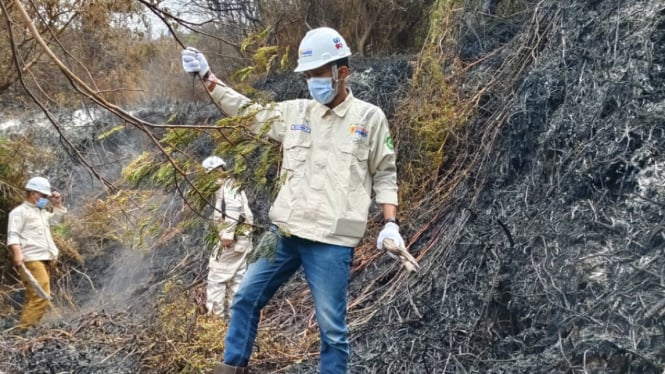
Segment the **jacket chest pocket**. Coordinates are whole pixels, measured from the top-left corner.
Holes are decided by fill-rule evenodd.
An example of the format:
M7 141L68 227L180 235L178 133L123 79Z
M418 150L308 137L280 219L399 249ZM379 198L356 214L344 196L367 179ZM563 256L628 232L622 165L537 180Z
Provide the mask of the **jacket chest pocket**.
M349 185L351 188L363 185L369 171L368 172L369 147L363 143L350 143L343 145L340 149L341 154L340 175L348 177Z
M243 212L244 208L241 201L239 196L235 194L225 194L225 206L227 214L233 214L235 219L236 217Z
M306 163L311 151L311 139L309 134L304 133L300 134L294 134L286 139L283 144L284 152L284 160L283 169L288 170L290 175L296 176L294 175L302 176L306 167Z
M42 220L39 216L35 215L28 215L25 219L24 224L23 231L32 232L34 232L42 230L44 225L42 222Z

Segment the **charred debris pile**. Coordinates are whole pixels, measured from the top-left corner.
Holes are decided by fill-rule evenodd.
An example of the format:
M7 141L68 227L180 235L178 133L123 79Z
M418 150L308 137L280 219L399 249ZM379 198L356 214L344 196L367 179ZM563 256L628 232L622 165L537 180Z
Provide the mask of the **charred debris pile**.
M665 8L660 1L533 1L532 11L519 29L483 15L468 18L460 50L462 58L478 61L469 71L468 85L490 85L468 127L468 159L479 159L474 172L458 185L451 202L438 214L433 246L420 262L424 271L414 277L385 284L366 305L378 302L381 306L372 320L355 330L353 372L448 373L661 373L665 367L664 332L665 229L663 216L665 202ZM425 243L416 243L411 249L425 248Z

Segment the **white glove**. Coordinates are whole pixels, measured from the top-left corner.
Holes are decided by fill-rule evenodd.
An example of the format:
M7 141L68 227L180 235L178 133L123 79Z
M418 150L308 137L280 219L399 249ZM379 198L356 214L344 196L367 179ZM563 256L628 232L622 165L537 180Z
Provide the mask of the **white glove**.
M392 222L388 222L381 231L378 236L377 241L377 248L382 251L384 246L383 244L384 240L388 239L392 239L398 247L404 247L405 245L404 241L402 237L399 232L399 226Z
M377 247L382 251L385 247L385 252L394 259L400 260L409 273L419 270L419 265L417 261L407 250L403 239L399 232L399 227L396 223L388 222L379 234L377 241Z
M188 73L193 73L197 74L201 77L203 77L210 71L209 66L207 61L204 55L196 49L192 47L189 47L181 52L182 56L182 62L184 71Z

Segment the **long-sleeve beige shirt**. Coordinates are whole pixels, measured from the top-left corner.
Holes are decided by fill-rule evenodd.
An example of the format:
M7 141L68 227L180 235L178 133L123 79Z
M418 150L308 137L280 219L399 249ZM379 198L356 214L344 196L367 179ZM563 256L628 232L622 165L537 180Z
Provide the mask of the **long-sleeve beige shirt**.
M58 255L59 251L54 242L51 234L50 225L51 221L62 216L66 212L66 208L54 208L52 213L45 209L39 209L35 205L25 201L10 212L8 220L7 239L7 246L16 245L20 246L25 262L36 261L47 261L56 259Z
M292 235L319 242L347 246L356 246L365 233L373 191L378 204L398 204L396 176L395 154L387 120L382 110L376 106L355 98L350 91L344 102L332 109L313 100L298 99L264 105L260 105L224 85L217 85L210 95L228 115L254 114L252 128L257 133L263 133L283 144L283 158L281 174L284 182L270 210L269 216L273 223L285 228Z
M235 185L233 180L229 179L219 180L221 186L215 193L215 209L213 213L213 220L218 226L220 230L219 234L222 239L234 240L237 227L241 215L244 215L244 222L248 224L253 224L253 215L248 202L245 192L241 190ZM224 199L224 211L225 217L223 217L222 210L222 202Z

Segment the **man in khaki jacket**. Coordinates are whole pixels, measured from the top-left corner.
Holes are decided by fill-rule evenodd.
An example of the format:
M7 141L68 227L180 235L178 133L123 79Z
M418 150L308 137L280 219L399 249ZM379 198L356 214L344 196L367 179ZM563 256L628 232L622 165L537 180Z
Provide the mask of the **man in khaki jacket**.
M232 178L222 176L226 163L219 156L210 156L203 161L202 165L207 173L217 173L219 189L215 193L215 208L212 215L212 220L218 232L219 240L209 260L206 295L206 305L208 312L226 318L230 315L230 303L247 269L247 258L252 248L249 225L253 225L253 216L245 192L240 189Z
M14 265L18 267L25 266L45 293L50 296L50 280L48 270L49 264L57 258L59 251L52 238L50 228L51 221L65 214L67 210L63 207L61 196L58 192L52 191L49 181L42 177L32 177L25 186L26 194L26 200L10 212L8 221L7 238L7 245L12 252ZM48 300L45 300L31 284L25 271L21 270L21 278L26 291L19 327L27 328L37 325L48 308ZM53 208L53 213L45 209L50 201Z
M271 222L290 234L279 239L275 259L261 259L250 266L233 301L230 322L225 344L224 361L216 366L215 373L245 373L256 335L260 312L281 285L301 266L313 296L321 338L320 373L346 373L349 353L346 320L346 299L354 248L365 233L372 192L377 203L382 205L385 224L376 243L381 250L384 239L391 239L398 245L404 245L396 220L397 194L395 155L386 117L380 108L355 98L344 82L349 74L350 49L340 34L331 28L318 28L307 32L300 45L297 72L302 72L306 78L312 100L300 99L274 103L263 106L250 100L227 86L211 73L206 58L198 51L190 47L182 52L183 67L186 72L200 75L212 97L227 115L254 114L253 132L267 131L267 136L283 143L282 175L284 182L269 212Z

